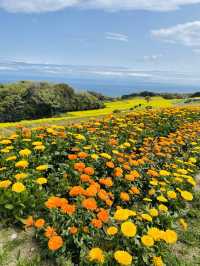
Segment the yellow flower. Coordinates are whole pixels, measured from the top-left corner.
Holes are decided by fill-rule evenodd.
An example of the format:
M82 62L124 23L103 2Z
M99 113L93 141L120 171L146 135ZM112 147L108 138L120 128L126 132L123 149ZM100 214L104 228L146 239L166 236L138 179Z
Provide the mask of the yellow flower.
M177 242L177 237L178 239L177 234L175 231L171 230L166 230L166 231L163 236L163 240L165 240L165 242L169 244L173 244Z
M179 218L179 222L181 226L183 229L183 230L187 230L188 226L188 225L185 221L185 220L181 218L180 220Z
M168 200L163 196L158 196L157 199L159 202L167 202Z
M99 154L102 155L100 156L106 159L110 159L109 160L113 157L109 155L110 154L104 153Z
M154 240L151 236L147 235L145 235L141 237L141 241L144 246L151 247L154 245Z
M190 176L188 176L187 181L189 183L193 186L196 186L196 181Z
M158 180L154 179L153 178L150 182L151 185L156 186L158 185Z
M122 233L127 237L134 237L136 234L137 228L135 224L129 221L122 223L121 228Z
M18 168L23 168L23 169L28 167L29 163L27 162L29 161L23 160L18 162L14 165Z
M27 156L31 155L32 151L31 153L31 150L27 149L22 149L24 150L19 151L20 156L25 157L29 157Z
M186 175L188 172L186 169L177 169L177 171L178 173Z
M100 263L104 263L104 256L103 251L99 248L93 248L89 251L89 255L88 256L90 261L95 261Z
M150 215L146 214L142 214L141 217L145 220L151 222L152 221L152 217Z
M154 195L156 192L156 190L152 188L152 189L149 190L148 193L150 196Z
M158 209L162 212L167 212L168 211L168 207L163 204L160 204L158 207Z
M164 266L164 264L161 257L158 257L154 256L153 259L153 265L156 266Z
M18 180L26 178L28 175L27 173L19 173L15 175L15 178Z
M12 185L12 191L18 193L20 193L26 190L26 188L22 183L18 182Z
M161 232L158 228L154 227L150 228L149 227L147 234L152 237L155 241L159 241L161 238Z
M92 159L96 160L100 157L96 154L92 154L91 157Z
M154 208L150 209L149 210L149 214L153 217L157 217L158 215L158 210Z
M165 170L160 170L159 174L162 176L169 176L170 174L171 173Z
M36 141L31 144L34 146L38 146L43 145L43 143L39 141Z
M190 159L189 157L189 162L191 163L195 163L194 164L197 162L196 158L192 157Z
M130 217L136 216L136 212L132 210L126 209L119 209L115 212L114 217L115 220L124 221L128 219Z
M35 169L38 171L46 171L48 169L48 165L40 165Z
M38 145L34 147L34 150L40 151L44 151L45 150L45 146L43 145Z
M40 179L39 177L36 181L36 183L42 185L47 183L47 179L42 177Z
M75 137L78 141L79 140L85 141L86 140L85 136L80 134L76 134Z
M0 144L5 145L11 144L12 143L11 140L5 139L1 141L0 140Z
M13 161L17 159L17 157L15 156L9 156L11 157L7 157L6 160L7 161Z
M168 191L167 194L168 198L172 199L176 199L177 196L175 191Z
M193 196L190 192L186 191L181 191L181 195L184 200L188 201L192 201L193 200Z
M115 252L114 255L115 260L121 265L128 266L132 264L132 260L133 258L128 252L120 250L119 250Z
M7 148L3 148L5 149L1 149L1 153L9 153L11 151Z
M129 216L130 217L132 217L136 216L136 212L132 210L126 209L125 209L127 212Z
M152 200L151 199L146 197L147 198L143 198L143 201L152 202Z
M1 181L0 184L0 188L8 188L11 184L12 182L9 180L3 180L5 181Z
M118 230L117 227L112 226L108 228L107 229L107 234L109 235L113 235L117 234Z
M114 215L114 219L116 220L123 221L127 220L129 218L129 214L127 210L125 209L120 209L116 211Z

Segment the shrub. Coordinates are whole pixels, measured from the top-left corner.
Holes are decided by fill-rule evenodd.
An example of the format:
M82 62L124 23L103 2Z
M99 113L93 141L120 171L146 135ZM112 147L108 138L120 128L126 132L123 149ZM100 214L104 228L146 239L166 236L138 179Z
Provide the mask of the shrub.
M23 81L18 83L2 86L0 89L0 122L11 122L18 121L26 119L34 119L46 117L51 117L65 112L79 110L87 110L103 108L105 104L89 93L75 93L73 89L66 84L50 84L46 82L35 83L31 82L27 82Z

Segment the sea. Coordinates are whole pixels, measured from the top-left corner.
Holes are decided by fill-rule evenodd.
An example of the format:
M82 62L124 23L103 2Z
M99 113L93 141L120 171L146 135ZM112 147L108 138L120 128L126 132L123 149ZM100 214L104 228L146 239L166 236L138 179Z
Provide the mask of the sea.
M144 91L145 90L163 93L163 92L174 93L192 93L200 90L200 85L186 84L176 84L172 82L162 83L156 82L132 80L116 80L112 79L76 78L58 77L46 76L24 75L5 75L0 74L0 83L9 83L23 80L42 81L46 81L56 83L66 83L71 86L77 91L95 91L111 97L118 97L127 94Z

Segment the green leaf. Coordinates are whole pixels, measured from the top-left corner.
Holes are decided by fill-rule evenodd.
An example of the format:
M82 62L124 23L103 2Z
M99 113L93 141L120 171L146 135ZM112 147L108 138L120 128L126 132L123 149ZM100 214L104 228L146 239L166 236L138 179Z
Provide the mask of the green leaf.
M6 204L3 206L7 209L11 210L15 207L11 204Z

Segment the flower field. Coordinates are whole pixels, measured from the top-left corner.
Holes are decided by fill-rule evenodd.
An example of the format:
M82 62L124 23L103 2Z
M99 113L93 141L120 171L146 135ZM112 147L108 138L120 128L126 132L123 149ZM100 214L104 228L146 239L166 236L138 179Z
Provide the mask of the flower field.
M157 110L140 111L124 114L110 115L102 119L90 121L67 127L62 126L40 127L31 129L20 127L8 137L0 139L0 210L1 224L22 226L27 230L34 229L37 240L42 249L42 255L58 262L60 258L70 261L75 265L116 265L161 266L166 264L163 254L168 247L176 244L179 238L179 232L187 230L189 223L187 218L186 207L193 199L193 193L196 182L194 177L199 170L200 162L200 107L180 107Z
M140 97L137 97L132 99L126 100L122 100L110 102L105 102L105 108L101 109L91 110L79 111L69 112L64 114L60 117L45 118L41 119L31 120L20 121L20 124L27 128L27 126L36 127L46 125L65 125L70 122L76 122L83 119L87 119L93 117L99 117L107 115L111 113L116 110L121 111L128 111L136 106L142 105L140 108L144 108L150 105L154 108L172 107L173 105L181 103L181 100L174 99L172 100L168 100L161 97L153 97L149 104L145 99ZM9 133L15 129L19 122L8 122L6 123L0 123L0 134L5 134Z

